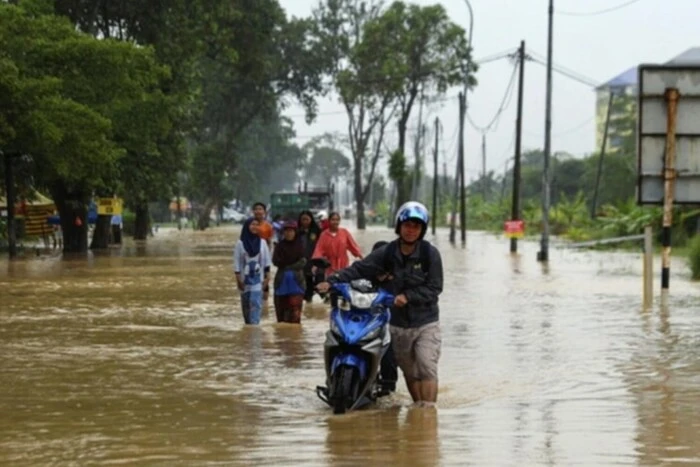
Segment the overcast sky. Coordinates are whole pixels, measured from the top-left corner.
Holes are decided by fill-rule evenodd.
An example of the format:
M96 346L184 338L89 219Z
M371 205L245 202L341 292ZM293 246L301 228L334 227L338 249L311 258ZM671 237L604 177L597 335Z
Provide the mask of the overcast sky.
M658 63L667 61L691 47L700 46L700 31L696 23L700 15L700 0L639 0L614 11L593 15L588 14L628 3L632 0L555 0L554 35L553 55L555 64L568 68L598 83L602 83L633 66L643 63ZM519 47L520 40L525 40L528 51L545 58L547 50L547 0L470 0L474 13L473 47L476 60ZM593 88L554 72L552 127L552 147L554 151L563 151L582 156L595 150L594 114L595 102ZM467 111L477 126L485 126L493 117L503 98L513 67L507 59L482 65L477 75L479 84L469 93ZM523 149L542 148L544 143L545 95L546 67L529 61L526 65L523 134ZM312 125L306 125L301 107L295 105L285 113L294 119L298 143L302 144L312 137L327 132L347 131L347 119L336 97L320 100L320 116ZM502 172L506 160L512 157L516 101L515 93L499 122L487 135L487 169ZM444 125L444 154L439 155L449 162L448 172L454 173L458 121L457 88L447 93L452 98L433 109L428 118L430 125L438 116ZM465 145L467 180L475 178L481 170L481 133L467 124L465 134ZM469 15L464 0L413 0L419 5L441 3L455 22L468 29ZM319 0L279 0L291 16L308 16ZM571 15L563 13L580 13L586 16ZM432 163L426 167L432 173ZM417 108L412 115L417 119Z

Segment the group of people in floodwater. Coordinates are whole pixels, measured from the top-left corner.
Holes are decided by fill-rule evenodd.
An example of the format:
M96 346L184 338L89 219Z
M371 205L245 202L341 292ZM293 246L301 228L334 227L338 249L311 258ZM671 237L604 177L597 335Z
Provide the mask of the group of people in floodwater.
M253 206L253 216L245 222L234 252L234 269L238 289L241 294L241 307L245 324L259 324L263 306L269 297L272 265L277 269L272 285L274 306L278 322L300 323L304 301L311 302L315 292L314 276L317 272L311 264L312 258L325 258L331 263L323 275L327 276L349 265L348 252L357 258L362 258L362 252L350 232L340 226L341 218L337 212L316 219L311 211L306 210L299 213L297 220L278 220L272 223L268 222L266 205L256 202Z
M274 305L278 322L300 323L304 301L310 302L315 292L326 295L334 283L350 282L356 279L366 279L387 288L394 296L390 322L391 345L381 360L380 383L383 391L392 392L396 389L397 365L402 371L414 404L426 407L435 406L438 390L438 363L441 353L441 333L438 300L443 288L443 272L441 256L437 248L424 240L430 219L428 209L420 202L408 201L397 209L394 228L397 238L390 242L378 242L365 259L350 232L340 226L341 216L332 212L319 226L310 210L301 212L296 220L281 220L273 225L267 221L266 206L262 203L253 204L253 216L245 222L234 252L234 270L241 297L241 307L246 324L259 324L263 303L268 298L272 264L277 268L273 283ZM324 258L329 264L321 278L314 278L317 272L310 261L316 258ZM349 264L348 252L360 260Z

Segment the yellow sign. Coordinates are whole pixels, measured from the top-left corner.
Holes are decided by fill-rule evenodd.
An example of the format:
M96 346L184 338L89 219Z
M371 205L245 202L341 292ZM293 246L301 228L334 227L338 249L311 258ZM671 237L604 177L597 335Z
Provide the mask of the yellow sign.
M98 198L97 203L98 215L121 215L123 208L123 200L119 198Z

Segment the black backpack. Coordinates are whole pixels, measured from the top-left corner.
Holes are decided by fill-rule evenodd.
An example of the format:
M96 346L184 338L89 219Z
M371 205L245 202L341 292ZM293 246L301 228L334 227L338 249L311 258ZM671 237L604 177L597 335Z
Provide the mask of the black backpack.
M385 273L393 274L394 266L394 262L393 257L395 256L398 246L398 241L392 241L386 245L383 258L383 268ZM431 259L431 244L425 240L421 240L419 244L419 250L421 269L425 275L429 272L431 264L430 257Z

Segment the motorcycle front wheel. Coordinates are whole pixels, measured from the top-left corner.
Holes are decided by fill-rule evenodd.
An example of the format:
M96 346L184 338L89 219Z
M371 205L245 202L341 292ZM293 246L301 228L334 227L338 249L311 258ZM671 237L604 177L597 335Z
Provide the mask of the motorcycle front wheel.
M341 414L345 413L347 409L351 407L356 400L359 388L357 371L354 367L346 366L342 366L333 374L333 384L330 386L333 388L330 399L332 403L334 414Z

